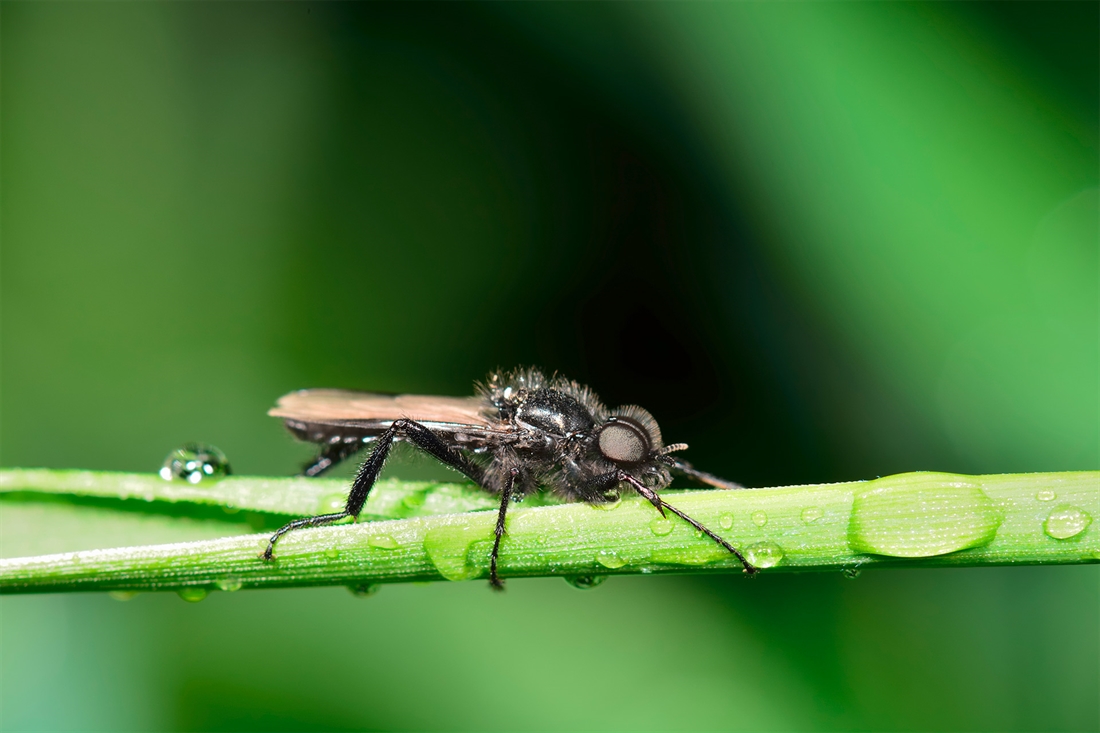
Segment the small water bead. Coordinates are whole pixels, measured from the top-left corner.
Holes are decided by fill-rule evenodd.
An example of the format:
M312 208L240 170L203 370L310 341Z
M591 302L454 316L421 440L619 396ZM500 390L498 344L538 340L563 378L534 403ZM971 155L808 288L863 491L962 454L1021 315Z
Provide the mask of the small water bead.
M673 524L669 519L662 517L657 517L650 522L649 526L653 534L657 536L665 536L669 534L673 531Z
M617 569L627 565L626 560L620 557L613 552L604 550L598 553L596 557L596 562L605 567L611 569Z
M193 484L197 484L204 480L221 478L230 474L230 467L227 458L223 452L214 446L202 443L187 443L173 451L167 456L159 472L162 479L167 480L181 479Z
M342 510L346 507L347 499L346 494L330 494L320 499L318 512L322 514L330 513Z
M732 528L734 521L733 515L728 513L723 513L719 519L719 523L720 527L724 530L728 530Z
M768 516L766 512L761 510L752 513L751 517L754 524L759 527L764 527L768 521Z
M583 590L590 590L602 584L607 578L607 576L599 575L581 575L579 576L567 576L564 578L567 583L575 588Z
M842 570L842 574L845 578L850 579L855 579L859 577L861 573L861 569L858 567L849 567Z
M332 559L337 559L341 556L340 550L334 548L330 548L325 550L324 554L327 558Z
M385 535L371 537L367 543L372 547L390 550L398 548L399 544L392 536Z
M812 524L824 516L824 510L819 507L810 506L803 509L800 515L801 521L805 524Z
M219 590L227 592L234 592L240 590L243 586L243 581L238 577L230 575L215 581L215 585Z
M206 598L208 594L208 590L204 587L198 586L189 586L177 590L177 594L181 599L190 603L196 603Z
M138 595L138 591L128 590L114 590L108 592L108 596L113 599L119 601L127 601L131 600Z
M1043 528L1046 534L1054 539L1063 540L1070 539L1080 534L1091 524L1092 518L1088 513L1076 507L1068 505L1063 505L1054 509L1043 523Z
M364 582L348 586L349 592L356 597L363 598L371 596L377 593L380 588L380 584L374 583Z
M1035 496L1036 500L1043 502L1047 502L1055 500L1057 498L1057 494L1052 490L1039 490Z
M744 550L744 555L749 562L759 568L769 568L778 565L783 559L785 554L781 547L775 543L770 541L763 541L750 546Z

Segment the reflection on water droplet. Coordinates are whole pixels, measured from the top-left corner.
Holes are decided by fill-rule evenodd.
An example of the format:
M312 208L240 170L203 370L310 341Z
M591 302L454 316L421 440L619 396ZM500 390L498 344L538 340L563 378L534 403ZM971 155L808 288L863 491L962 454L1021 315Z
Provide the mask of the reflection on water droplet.
M393 537L386 535L372 536L367 543L372 547L390 550L398 548L399 544Z
M1055 539L1063 540L1072 538L1080 534L1088 527L1092 520L1091 516L1086 512L1076 507L1068 505L1062 505L1053 510L1044 522L1043 527L1046 534Z
M611 569L615 569L620 568L626 565L626 561L611 551L604 550L598 553L596 557L596 562L605 567Z
M723 513L719 519L719 524L722 529L727 530L731 529L733 525L734 521L733 515L728 513Z
M607 576L599 575L583 575L579 576L567 576L563 579L570 585L581 590L590 590L602 584L607 578Z
M1052 490L1039 490L1035 496L1036 500L1044 502L1052 501L1057 498L1057 494Z
M319 501L318 512L320 514L332 513L344 509L346 505L347 499L346 494L328 494Z
M756 526L760 527L764 527L768 521L768 517L766 512L761 510L752 513L752 520Z
M208 593L206 587L194 586L189 586L177 590L178 596L185 601L193 603L201 601L207 597Z
M340 556L340 550L333 548L328 548L324 553L327 558L332 559L338 559Z
M759 568L769 568L777 565L784 559L784 552L780 546L773 542L769 541L764 541L752 545L744 550L744 555L749 562Z
M223 512L227 514L236 514L240 512L240 508L229 504L223 504L222 507Z
M819 507L810 506L805 508L801 511L800 518L804 524L811 524L819 519L824 515L824 511Z
M129 601L138 595L138 591L128 590L113 590L108 592L109 597L118 601Z
M363 598L376 594L380 588L380 585L375 583L365 582L347 586L349 591L356 597Z
M230 575L215 581L216 587L220 590L228 592L232 592L240 590L243 586L243 581L238 577Z
M665 536L671 533L673 529L673 525L671 521L663 517L657 517L650 522L649 526L653 534L657 536Z
M204 480L218 479L230 474L230 466L224 453L214 446L202 443L187 443L172 452L166 458L158 474L165 480L181 479L193 484L197 484Z
M860 568L856 567L849 567L842 570L842 574L845 578L850 579L855 579L859 577L861 573Z

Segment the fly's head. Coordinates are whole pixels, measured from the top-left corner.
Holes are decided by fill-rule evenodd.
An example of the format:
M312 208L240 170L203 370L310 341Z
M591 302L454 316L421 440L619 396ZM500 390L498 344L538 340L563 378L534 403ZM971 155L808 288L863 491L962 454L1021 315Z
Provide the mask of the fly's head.
M597 447L601 457L640 480L647 487L656 490L663 489L671 483L669 468L673 461L666 454L687 447L681 444L664 447L659 427L653 417L641 407L630 405L613 410L607 420L599 426L594 436Z

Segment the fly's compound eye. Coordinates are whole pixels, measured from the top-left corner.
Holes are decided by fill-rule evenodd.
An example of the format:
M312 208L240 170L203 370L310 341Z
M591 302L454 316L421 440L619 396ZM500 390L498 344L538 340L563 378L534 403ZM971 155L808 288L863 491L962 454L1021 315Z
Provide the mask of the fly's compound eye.
M649 439L641 426L628 419L618 418L613 418L600 429L598 440L598 445L601 452L607 459L617 463L636 463L645 459L649 454L651 449Z

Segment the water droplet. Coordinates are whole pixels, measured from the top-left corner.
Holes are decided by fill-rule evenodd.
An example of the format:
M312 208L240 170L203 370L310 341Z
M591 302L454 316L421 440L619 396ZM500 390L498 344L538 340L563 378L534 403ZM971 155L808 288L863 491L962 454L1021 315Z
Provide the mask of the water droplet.
M1036 500L1043 502L1047 502L1055 500L1057 498L1057 494L1052 490L1039 490L1035 496Z
M418 490L405 495L402 499L402 504L409 509L417 510L425 506L427 490Z
M177 590L178 596L185 601L193 603L201 601L207 597L208 591L205 587L197 586L188 586Z
M802 522L807 525L815 522L823 516L824 516L824 510L819 507L811 506L812 507L807 507L802 510L800 516Z
M243 581L238 577L230 575L215 581L215 585L220 591L233 592L240 590L243 586Z
M333 548L328 548L324 553L327 558L332 559L338 559L341 554L339 549Z
M227 514L236 514L240 512L240 508L229 504L223 504L222 507L222 511Z
M230 474L230 467L225 454L214 446L201 443L187 443L172 452L166 458L158 474L165 480L181 479L193 484L197 484L202 481L220 478Z
M650 522L649 526L653 534L657 536L665 536L669 534L673 531L673 524L669 519L662 517L657 517Z
M328 494L319 501L318 509L318 513L325 514L336 512L344 509L347 502L347 494Z
M567 576L563 579L570 585L581 590L590 590L602 584L607 578L607 576L599 575L583 575L579 576Z
M759 568L769 568L774 567L780 563L784 557L784 552L782 548L774 542L768 541L764 541L752 545L748 547L743 551L746 558L749 562Z
M1043 528L1046 534L1055 539L1063 540L1072 538L1080 534L1090 525L1092 518L1088 513L1076 507L1068 505L1063 505L1054 509L1043 523Z
M848 529L848 545L857 552L897 557L932 557L969 548L984 546L994 540L1003 518L991 499L967 476L939 473L910 473L878 479L867 484L869 488L857 494L854 501Z
M113 590L108 592L109 597L118 601L127 601L131 600L138 595L138 591L128 590Z
M598 553L596 557L596 562L604 567L611 569L619 569L627 564L626 560L620 557L611 551L603 550Z
M768 521L768 517L766 511L759 510L752 513L751 517L754 524L759 527L764 527Z
M356 597L363 598L376 594L381 586L376 583L365 582L347 586L349 591Z
M720 527L724 530L728 530L732 528L734 522L734 518L732 514L724 513L720 515L719 522Z
M399 543L391 536L385 535L380 535L378 536L374 536L369 539L368 544L372 547L389 550L395 549L399 547Z
M847 567L842 570L842 574L845 578L850 579L855 579L859 577L861 573L861 569L858 567Z
M493 517L488 520L464 525L446 525L433 528L426 533L424 540L424 546L430 560L440 574L448 580L457 581L470 579L481 572L480 563L470 563L471 545L492 535L492 525ZM488 564L487 552L483 564Z

